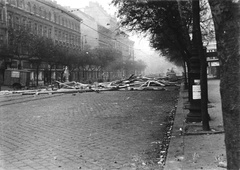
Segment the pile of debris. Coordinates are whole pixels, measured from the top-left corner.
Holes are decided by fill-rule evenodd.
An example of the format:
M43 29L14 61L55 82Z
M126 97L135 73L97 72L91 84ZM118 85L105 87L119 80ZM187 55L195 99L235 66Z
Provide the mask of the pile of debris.
M73 93L90 92L94 92L118 90L166 90L167 85L168 86L179 86L181 80L176 81L172 82L170 81L166 78L157 78L141 77L143 76L138 77L132 74L129 78L110 82L106 82L100 83L96 82L92 84L85 84L73 81L67 82L62 82L56 81L52 84L42 89L32 90L24 90L7 92L6 94L13 93L20 93L23 95L33 95L46 94L67 93Z
M165 90L164 88L166 85L156 80L149 79L145 78L136 78L132 79L120 80L107 83L101 83L98 85L98 89L103 90Z
M111 82L103 83L98 83L97 87L99 91L100 90L166 90L165 86L179 86L181 79L177 80L178 81L171 82L165 78L157 78L141 77L143 76L138 77L134 75L132 75L127 79L119 80Z

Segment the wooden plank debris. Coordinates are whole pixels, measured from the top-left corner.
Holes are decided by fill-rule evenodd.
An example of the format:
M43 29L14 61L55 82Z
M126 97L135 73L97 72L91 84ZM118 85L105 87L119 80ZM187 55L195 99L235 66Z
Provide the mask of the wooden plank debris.
M3 93L0 93L0 95L2 94L7 95L12 94L33 95L47 94L68 93L73 93L94 92L108 91L119 90L165 90L166 85L167 86L178 86L180 81L172 82L171 83L168 79L162 78L154 78L144 77L142 76L138 77L132 74L129 78L125 79L108 82L98 83L96 82L92 84L84 84L79 82L73 81L64 82L56 81L52 84L51 85L41 89L29 90L7 91Z

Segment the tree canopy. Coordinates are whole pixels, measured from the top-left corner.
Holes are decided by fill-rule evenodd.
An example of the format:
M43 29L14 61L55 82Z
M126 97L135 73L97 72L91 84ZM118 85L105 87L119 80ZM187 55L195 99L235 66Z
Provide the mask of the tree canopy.
M189 1L181 1L177 0L167 1L141 0L112 0L112 2L118 9L118 17L120 18L122 27L126 27L129 31L134 31L145 34L149 37L150 45L152 47L169 60L179 66L183 66L183 61L188 62L191 55L192 24L192 3ZM201 4L201 29L203 37L203 40L211 41L214 37L214 32L213 23L211 17L209 14L209 7L207 1L203 0Z
M113 0L112 3L118 7L118 16L121 20L121 25L125 27L131 31L135 31L149 35L150 46L157 50L162 52L171 61L178 63L182 63L183 60L187 62L190 57L190 44L191 44L189 32L191 21L192 14L190 9L191 5L186 1L180 3L176 0L170 1L140 1L134 0L130 1L126 0Z
M11 59L15 59L28 61L30 63L30 67L36 69L36 73L38 76L39 69L44 69L47 73L47 71L51 72L51 69L56 68L62 68L62 66L68 66L70 71L77 71L81 70L86 71L109 71L111 72L116 71L116 72L121 70L125 67L123 61L123 57L122 53L118 50L111 47L104 47L92 49L88 48L85 46L84 50L75 49L57 42L55 42L49 37L38 34L33 33L29 27L19 25L17 28L13 27L9 27L8 31L9 39L9 45L2 45L0 49L0 59L4 61L1 67L3 70L7 68L8 64L11 68ZM23 63L22 61L17 63Z

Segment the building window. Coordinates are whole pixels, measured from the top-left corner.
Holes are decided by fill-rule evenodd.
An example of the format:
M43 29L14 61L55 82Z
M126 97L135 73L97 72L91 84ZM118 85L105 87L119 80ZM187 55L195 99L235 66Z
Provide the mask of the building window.
M3 43L3 39L4 39L2 34L1 36L0 34L0 47L2 47Z
M38 34L37 33L38 27L36 22L34 25L34 33Z
M30 68L30 63L26 61L23 61L23 68L28 69Z
M51 12L49 10L48 17L51 22Z
M36 5L34 5L33 8L33 13L36 14L37 14Z
M8 14L8 26L10 26L11 28L13 20L12 18L12 15L10 14Z
M77 44L80 45L81 39L80 35L78 38L78 40Z
M54 20L55 24L57 21L57 17L55 13L54 14Z
M20 8L24 7L23 6L23 4L22 0L17 0L17 6Z
M62 34L61 40L64 42L64 39L65 35L63 31Z
M30 30L31 32L32 30L32 23L30 19L28 22L28 27Z
M45 25L43 32L43 36L46 37L47 37L47 27Z
M58 38L58 32L59 31L55 30L55 40L59 39Z
M44 18L48 19L47 18L47 12L48 11L44 10L44 16L43 14Z
M75 36L75 45L78 45L78 38L79 37Z
M39 27L39 35L42 36L43 32L43 28L41 24Z
M3 11L4 10L0 9L0 21L3 21Z
M24 18L23 17L22 22L23 26L26 27L26 19Z
M70 35L66 34L66 41L68 44L69 40L69 36Z
M43 12L41 7L39 7L39 16L42 17L43 17Z
M20 21L19 17L17 17L15 18L16 22L15 20L16 26L15 28L19 29L20 25Z
M16 0L11 0L11 4L16 6L17 5Z
M29 1L27 4L27 9L25 9L29 12L31 12L31 5Z
M22 53L26 55L28 54L28 47L25 43L25 45L22 45Z
M39 9L40 8L36 7L36 15L39 15Z
M75 24L75 30L78 30L78 26L79 25Z
M52 30L50 27L48 30L48 38L51 38Z
M70 37L71 37L71 42L70 42L72 46L74 42L74 38L72 34Z
M13 60L11 66L11 68L17 68L18 64L16 60Z
M65 33L62 33L62 41L65 42Z
M61 31L59 31L58 38L58 39L60 42L62 38L61 35Z
M72 37L73 36L69 35L69 44L72 45Z

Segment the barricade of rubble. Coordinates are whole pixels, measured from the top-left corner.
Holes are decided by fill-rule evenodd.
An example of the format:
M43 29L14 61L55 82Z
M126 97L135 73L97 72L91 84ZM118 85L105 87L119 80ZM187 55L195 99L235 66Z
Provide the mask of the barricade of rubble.
M0 95L18 94L27 95L53 94L60 93L72 93L93 92L109 91L118 90L136 90L140 91L149 90L158 90L156 91L166 90L167 85L168 86L179 86L182 78L178 78L178 79L174 81L170 81L167 77L162 77L154 78L131 75L129 78L110 82L104 82L100 83L96 82L92 84L85 84L78 82L74 81L62 82L56 81L52 84L44 88L32 90L27 90L9 91L11 90L4 91L0 91Z

